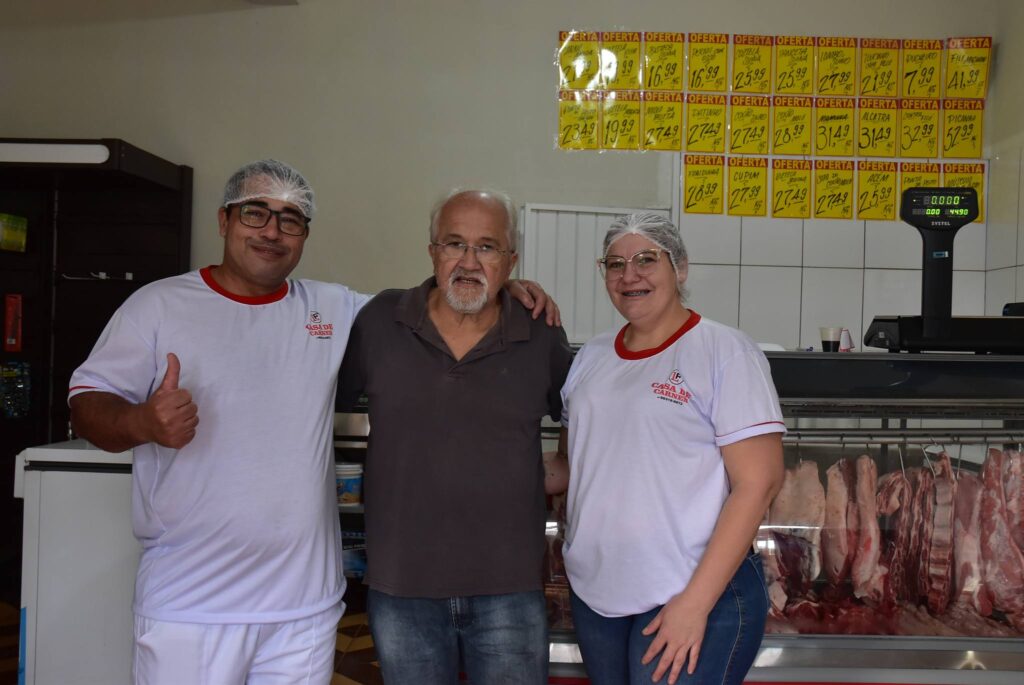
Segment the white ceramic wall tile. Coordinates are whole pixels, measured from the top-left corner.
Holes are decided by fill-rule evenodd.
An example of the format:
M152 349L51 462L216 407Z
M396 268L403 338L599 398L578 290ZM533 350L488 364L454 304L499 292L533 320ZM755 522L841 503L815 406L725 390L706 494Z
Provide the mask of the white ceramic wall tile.
M953 270L974 270L983 271L986 267L986 246L987 224L971 223L961 228L957 233L954 240Z
M759 342L777 343L788 349L796 348L799 341L801 269L794 267L766 267L744 266L740 268L740 305L739 328Z
M1016 265L1024 265L1024 216L1021 215L1022 203L1024 200L1024 172L1019 177L1019 182L1017 190L1017 248ZM1019 164L1024 165L1024 148L1016 150ZM1024 299L1024 292L1018 291L1018 295L1019 299Z
M803 235L804 239L803 262L804 267L845 267L864 268L864 258L865 221L852 220L805 220Z
M1020 165L1021 158L1019 149L998 150L989 165L986 221L989 225L986 253L986 268L990 270L1014 266L1018 248L1017 242L1019 203L1021 183Z
M690 294L689 305L703 316L733 327L738 327L740 267L732 265L714 265L690 264L686 286Z
M1001 316L1003 306L1008 302L1019 301L1016 296L1020 293L1022 267L995 270L986 272L985 295L985 314L991 316Z
M911 269L921 267L923 248L922 240L917 230L902 222L868 221L865 228L865 258L864 267L870 268Z
M958 316L979 316L985 314L985 271L954 271L952 286L952 314Z
M799 219L783 219L744 217L741 223L741 264L769 266L800 266L802 259L802 243L803 221Z
M864 274L864 306L862 324L865 330L872 319L879 315L892 315L921 314L921 270L887 270L865 269Z
M812 346L821 349L819 326L839 326L849 328L856 349L862 347L862 330L861 326L863 283L863 270L855 269L804 268L803 272L800 335L799 345L801 349Z
M723 215L707 215L683 214L680 219L680 232L692 262L726 264L740 264L740 218Z

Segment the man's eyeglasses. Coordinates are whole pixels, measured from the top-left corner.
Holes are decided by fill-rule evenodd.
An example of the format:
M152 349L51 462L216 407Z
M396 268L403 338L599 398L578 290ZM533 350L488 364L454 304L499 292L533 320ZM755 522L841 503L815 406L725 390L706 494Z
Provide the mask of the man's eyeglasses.
M237 206L239 211L239 220L243 225L253 228L262 228L266 226L272 217L276 217L280 231L288 235L297 236L304 235L309 229L309 219L293 210L272 210L267 207L256 204L242 204ZM228 207L229 212L232 207Z
M627 264L632 263L636 275L647 276L655 270L664 250L648 249L636 253L628 258L617 256L607 256L597 260L601 274L608 281L620 280L626 272Z
M441 254L447 259L460 259L466 254L467 250L474 250L477 260L483 263L496 263L504 256L509 255L511 251L498 248L492 245L487 244L476 246L462 242L454 241L449 242L431 242L430 245L440 250Z

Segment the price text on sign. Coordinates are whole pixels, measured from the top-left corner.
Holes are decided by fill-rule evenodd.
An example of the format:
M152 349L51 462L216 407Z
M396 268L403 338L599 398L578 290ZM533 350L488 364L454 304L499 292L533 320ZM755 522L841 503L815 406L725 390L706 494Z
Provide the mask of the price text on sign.
M727 70L728 64L728 34L689 33L688 66L689 70L688 91L726 91L729 83Z
M560 89L596 89L600 87L600 77L599 36L598 32L560 31L559 36L558 58L560 78Z
M809 218L810 216L812 166L810 160L786 159L773 159L772 164L772 195L771 200L772 216L776 218Z
M858 154L863 156L886 157L897 156L898 120L898 103L895 99L860 98L858 102L858 137L857 144Z
M682 125L683 99L682 93L644 92L642 103L644 130L645 134L643 144L644 149L678 151L682 149L683 131Z
M644 36L644 64L643 79L644 87L649 90L674 91L682 91L684 72L684 33L646 32Z
M816 94L830 96L849 96L855 94L856 46L857 42L855 38L835 37L818 37L816 41L817 51L817 63Z
M598 92L559 91L559 123L558 146L563 149L598 149L598 143L601 96Z
M727 213L734 216L764 216L766 212L767 170L767 159L762 157L729 157L729 173Z
M602 32L601 37L601 62L602 81L608 90L637 89L641 87L640 75L641 71L641 45L639 32Z
M899 201L905 189L917 187L940 187L940 164L934 163L902 162L900 166L900 188L897 200Z
M899 77L899 55L900 41L895 39L873 39L865 38L859 40L860 61L859 92L860 96L877 97L896 97L899 93L898 87Z
M716 214L722 213L724 157L705 155L685 155L684 176L684 212L689 213Z
M615 91L604 94L603 111L601 123L601 148L608 149L638 150L640 146L641 124L641 106L640 93L636 91Z
M769 128L770 99L765 96L753 96L735 95L730 97L730 153L745 154L767 154L769 146Z
M938 145L940 130L940 108L938 100L926 99L901 99L899 103L900 113L900 156L916 158L938 158Z
M897 166L896 162L859 161L857 165L857 218L861 220L894 220L896 216L896 202Z
M984 100L956 100L948 99L943 101L943 126L942 153L943 157L958 158L980 158L982 154L982 129L984 110Z
M946 75L945 98L984 98L986 94L991 57L992 37L977 37L975 38L950 38L947 42Z
M902 63L901 96L908 98L940 98L940 90L943 44L941 40L906 39L901 41Z
M852 161L840 160L814 160L814 201L813 214L815 218L842 219L853 219L854 193L854 170Z
M945 163L943 167L943 185L947 187L970 187L975 189L978 195L979 215L974 222L980 223L985 221L984 185L985 165L981 163Z
M726 114L726 95L716 95L687 94L686 99L686 150L690 152L705 152L720 153L724 152Z
M733 91L737 92L766 94L771 92L772 74L772 57L774 42L774 38L770 36L735 34L733 38Z
M854 152L855 129L854 122L854 100L850 98L816 98L815 103L815 153L824 156L852 156Z
M807 36L776 36L775 80L775 94L808 95L813 94L814 86L814 60L815 42L813 37Z
M772 131L772 154L807 155L811 153L813 125L812 120L812 99L808 97L784 96L775 96L772 101L772 109L774 116Z

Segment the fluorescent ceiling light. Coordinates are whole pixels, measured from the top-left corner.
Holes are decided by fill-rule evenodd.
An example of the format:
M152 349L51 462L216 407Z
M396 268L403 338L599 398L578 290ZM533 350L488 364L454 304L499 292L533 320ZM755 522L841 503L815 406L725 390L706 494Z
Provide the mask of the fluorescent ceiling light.
M102 164L110 158L110 151L105 145L89 143L8 143L0 143L0 162L31 163L97 164Z

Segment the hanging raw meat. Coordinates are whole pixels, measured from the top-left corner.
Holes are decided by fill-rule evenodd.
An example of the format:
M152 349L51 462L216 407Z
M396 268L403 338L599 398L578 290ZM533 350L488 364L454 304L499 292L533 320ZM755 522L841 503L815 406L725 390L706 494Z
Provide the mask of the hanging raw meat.
M966 472L960 472L957 481L954 527L954 578L955 582L954 601L968 605L982 616L989 616L992 612L992 602L982 577L981 534L981 515L982 483L977 475Z
M1024 475L1022 471L1024 467L1024 456L1018 451L1007 451L1004 456L1002 480L1010 535L1020 550L1024 551Z
M853 463L843 457L829 468L826 474L827 484L824 528L822 532L821 543L826 578L834 587L847 578L855 556L858 537L859 521L854 486L856 479Z
M889 568L883 601L886 606L892 606L896 600L906 598L905 574L907 551L910 533L911 505L913 494L909 481L900 470L882 476L878 481L877 504L880 515L887 517L883 535L884 545L882 555L882 564Z
M877 477L877 467L873 459L866 454L857 458L856 467L856 503L859 519L859 535L851 571L854 595L872 604L878 604L883 598L885 577L889 570L879 563L881 556L881 534L878 522L878 511L876 501Z
M981 545L984 581L993 599L993 606L1004 613L1012 625L1019 630L1024 630L1024 556L1010 535L1001 476L1006 456L1000 450L990 449L982 471L983 491L981 505Z
M769 523L773 531L801 537L809 543L808 550L810 557L806 563L811 580L817 578L821 570L821 555L820 546L821 530L825 523L825 492L819 476L817 462L802 461L796 467L786 470L785 478L782 488L772 503L768 513Z
M943 451L935 465L935 473L933 489L934 499L931 533L931 542L926 562L926 586L923 593L926 597L928 608L935 614L940 614L945 610L951 598L953 583L953 559L954 509L956 486L949 456Z

